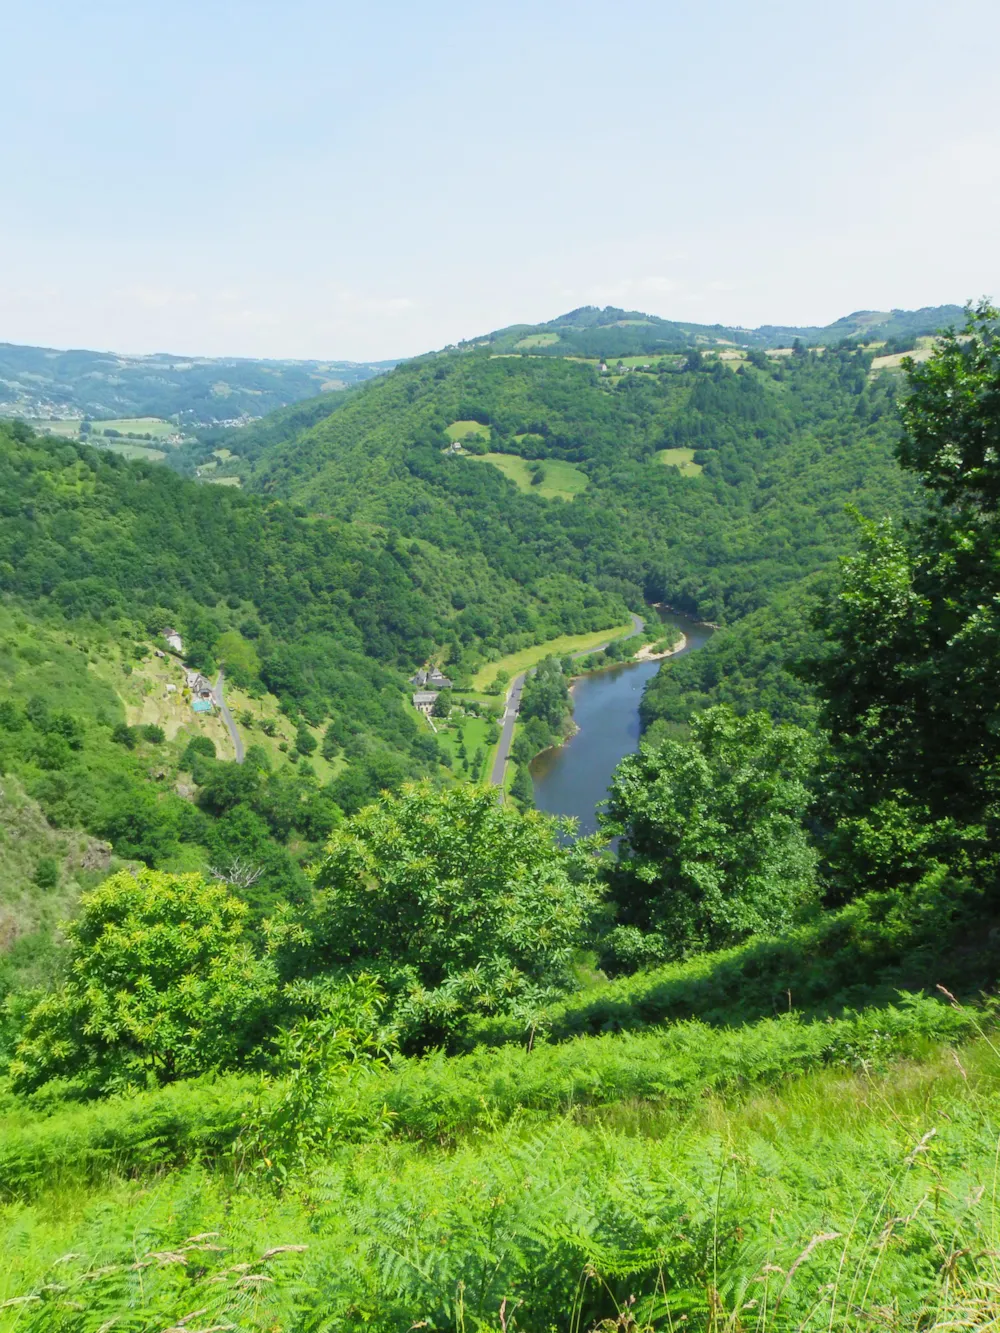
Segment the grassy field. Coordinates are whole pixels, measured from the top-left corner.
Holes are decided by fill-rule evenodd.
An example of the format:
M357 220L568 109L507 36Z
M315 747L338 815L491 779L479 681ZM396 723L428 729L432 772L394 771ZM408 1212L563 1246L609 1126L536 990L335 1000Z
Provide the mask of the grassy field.
M560 335L554 332L548 332L529 335L521 339L514 344L515 350L529 350L534 348L550 346L554 345L560 341Z
M445 723L438 719L434 720L439 744L450 755L450 765L455 773L472 781L485 781L487 764L495 747L488 746L486 741L488 726L487 721L478 717L454 715ZM463 771L461 761L458 756L459 744L463 739L468 760L468 772ZM485 758L479 771L473 771L473 764L476 753L482 748Z
M694 462L694 451L690 449L677 448L673 449L664 449L657 452L655 456L660 463L675 467L683 476L690 477L700 475L703 469L701 465Z
M473 679L473 689L483 690L493 683L499 671L505 671L512 677L535 665L547 656L554 654L559 656L596 649L601 645L632 632L632 624L628 623L613 628L576 635L566 635L526 648L483 666Z
M452 441L460 440L475 436L489 440L491 432L489 426L474 420L459 420L454 422L446 428L445 432Z
M78 419L68 420L34 421L30 423L38 433L66 439L78 439L80 422Z
M115 453L129 460L143 459L150 461L160 461L166 456L164 450L133 443L113 440L107 441L101 439L94 441L96 446L107 452Z
M906 353L899 353L874 357L871 364L872 371L899 368L904 360L908 357L918 363L929 359L933 349L928 346L923 346Z
M589 478L575 466L562 460L541 460L544 470L544 480L536 486L532 484L533 474L529 465L532 461L513 455L491 453L477 457L476 461L491 463L497 467L525 493L534 493L546 499L556 499L571 500L586 488Z
M632 369L643 366L654 366L664 358L656 353L632 356L614 357L607 359L606 363L610 369L616 368L619 364Z
M126 436L150 436L157 439L163 439L180 434L180 430L174 423L154 417L122 419L92 422L91 434L104 434L108 429L113 429Z
M117 447L112 442L116 437L107 437L107 432L114 429L123 439L118 443L132 446L167 440L182 433L174 423L157 418L140 418L119 419L91 422L89 436L92 443L104 447ZM40 433L73 440L82 439L80 429L81 419L35 421L34 426ZM144 440L146 436L151 437L149 441Z
M242 483L240 476L231 476L208 477L203 479L208 483L227 486L241 487Z

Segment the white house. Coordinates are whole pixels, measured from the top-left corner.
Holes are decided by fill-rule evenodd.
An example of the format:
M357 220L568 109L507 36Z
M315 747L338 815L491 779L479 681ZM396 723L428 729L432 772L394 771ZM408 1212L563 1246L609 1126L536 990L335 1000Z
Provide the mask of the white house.
M174 652L183 656L183 642L180 635L175 629L169 627L162 630L162 636Z

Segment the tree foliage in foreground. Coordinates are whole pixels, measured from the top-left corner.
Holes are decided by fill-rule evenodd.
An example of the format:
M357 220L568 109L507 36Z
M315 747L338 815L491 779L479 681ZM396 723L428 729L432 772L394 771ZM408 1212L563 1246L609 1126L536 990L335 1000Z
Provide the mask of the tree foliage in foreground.
M371 972L382 977L413 1025L448 1032L472 1013L507 1012L536 1001L567 983L573 953L580 947L599 896L585 850L569 853L556 840L562 824L533 810L523 814L499 803L493 788L465 785L438 792L422 783L406 785L398 795L386 794L335 829L316 875L316 898L307 923L313 965Z
M844 562L842 589L825 610L828 652L815 666L836 761L827 817L838 827L834 840L846 891L856 892L878 881L912 879L929 858L993 867L1000 786L1000 429L1000 312L984 304L971 312L965 336L947 336L926 364L908 366L912 392L902 408L905 433L897 451L902 466L916 472L931 499L922 518L900 531L887 522L865 525L863 551Z
M55 1076L78 1076L108 1089L152 1078L164 1082L239 1063L261 1038L267 1013L277 997L277 977L272 963L256 954L246 931L248 907L221 885L209 884L196 874L176 875L144 870L119 872L82 900L79 917L69 925L69 975L63 987L40 1000L28 1019L11 1070L16 1087L27 1091Z
M623 925L656 934L661 955L673 957L735 943L750 935L777 931L791 923L797 909L815 896L817 858L802 823L810 800L807 781L815 760L815 741L798 727L774 724L764 712L741 717L720 705L694 719L690 741L666 740L657 747L643 746L619 765L613 778L603 832L620 838L619 861L613 873L613 890Z

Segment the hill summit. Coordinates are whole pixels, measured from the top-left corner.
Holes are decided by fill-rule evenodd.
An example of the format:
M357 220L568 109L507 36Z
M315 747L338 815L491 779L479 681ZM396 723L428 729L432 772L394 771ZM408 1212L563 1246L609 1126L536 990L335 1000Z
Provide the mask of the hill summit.
M829 346L845 341L905 343L962 321L964 309L954 304L916 310L856 311L825 326L764 325L755 329L719 324L707 325L666 319L638 311L630 311L614 307L584 306L540 324L515 324L459 345L490 345L495 351L612 357L677 352L696 346L732 345L749 348L773 348L792 345L797 338L803 344Z

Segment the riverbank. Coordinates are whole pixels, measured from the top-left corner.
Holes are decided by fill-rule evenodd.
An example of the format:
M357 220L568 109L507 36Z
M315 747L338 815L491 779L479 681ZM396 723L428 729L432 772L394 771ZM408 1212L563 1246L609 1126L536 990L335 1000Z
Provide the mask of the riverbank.
M680 637L671 649L658 652L654 650L656 645L648 644L639 649L629 661L638 662L660 660L685 652L688 646L688 636L682 632ZM620 665L628 665L627 661Z
M521 669L511 682L505 697L504 711L501 722L501 736L489 764L490 782L497 787L506 788L508 781L508 763L520 706L520 697L528 670L548 655L567 655L558 650L570 642L568 636L524 650L522 654L512 656L482 668L476 679L480 679L483 672L489 670L498 671L506 663L510 664L529 655L532 660L519 662ZM575 636L578 650L568 653L570 657L579 659L603 650L615 639L623 635L617 631L601 631L599 637L612 636L607 641L580 647L580 641L592 639L593 635ZM629 626L621 627L624 633L640 634L644 627L644 620L632 611Z
M579 657L604 650L613 640L642 631L643 620L633 613L629 623L579 635L565 635L533 645L482 666L472 679L472 691L487 692L501 672L513 678L526 672L550 655Z
M643 736L638 707L647 684L662 668L662 654L650 652L642 659L635 658L625 662L603 664L599 669L581 674L571 686L573 709L572 735L563 743L536 754L530 766L536 808L549 814L570 816L577 819L580 833L587 834L597 830L596 810L606 801L608 785L620 760L637 749ZM667 656L675 659L700 649L712 637L712 630L676 613L669 619L675 631L683 634Z

